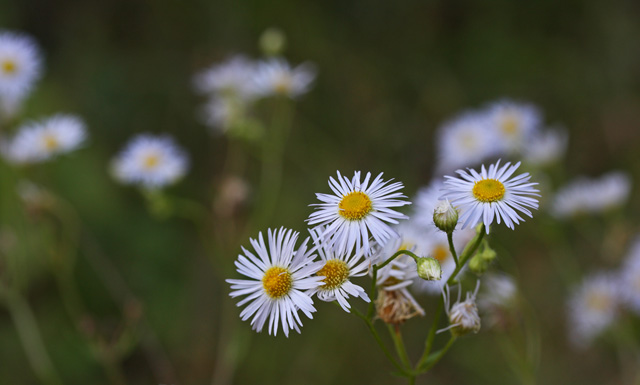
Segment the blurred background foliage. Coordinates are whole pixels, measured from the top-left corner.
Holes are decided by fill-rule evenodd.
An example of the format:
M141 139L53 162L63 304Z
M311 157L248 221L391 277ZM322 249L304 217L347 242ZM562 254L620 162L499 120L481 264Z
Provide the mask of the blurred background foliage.
M187 177L170 192L209 204L213 200L228 147L225 137L211 135L195 116L200 100L192 91L192 74L233 54L259 55L257 40L266 28L275 26L287 33L287 57L294 63L311 60L320 71L313 91L297 102L294 129L287 146L283 187L271 228L282 225L302 231L316 192L327 192L327 178L338 169L348 175L354 170L372 170L404 182L409 196L433 178L434 132L440 123L461 110L503 97L534 102L543 110L546 123L565 125L571 133L565 173L598 175L612 168L624 169L640 180L640 4L636 1L402 1L398 2L354 1L303 2L290 0L98 1L0 0L0 27L32 35L41 46L46 62L45 75L24 109L24 117L35 118L62 110L83 116L89 126L90 142L83 150L37 168L38 180L75 207L87 231L74 275L95 326L116 334L121 312L142 312L154 336L150 349L155 345L173 365L154 371L142 344L127 355L122 366L129 384L160 384L163 369L176 384L208 384L221 355L245 355L237 368L234 384L283 384L404 383L385 374L390 368L356 317L346 315L329 304L319 302L316 318L305 322L302 335L274 339L265 333L249 336L249 325L234 317L237 311L225 297L229 289L223 278L234 276L233 265L240 244L212 264L190 222L178 219L161 220L151 217L135 189L118 186L108 175L108 162L130 136L137 132L171 133L190 154L192 167ZM614 353L608 349L576 351L567 345L564 309L566 289L552 270L549 249L528 222L513 232L504 228L495 230L502 266L519 277L519 284L542 325L542 350L538 383L621 384ZM66 384L109 384L65 312L51 277L43 272L27 292L52 358ZM483 331L459 342L431 374L417 381L427 384L517 384L496 344L496 333ZM36 384L8 312L0 309L0 384ZM624 251L580 234L581 243L572 248L578 259L605 266L615 265ZM219 313L225 308L233 313L239 338L253 338L247 351L219 350L218 332L224 325ZM640 199L631 197L629 222L617 225L625 238L637 233ZM407 322L408 334L421 336L408 350L418 351L427 326L416 319ZM107 255L110 266L93 265L86 249ZM112 268L119 271L110 290L97 276ZM246 178L256 182L259 169L250 166ZM251 157L251 145L243 149Z

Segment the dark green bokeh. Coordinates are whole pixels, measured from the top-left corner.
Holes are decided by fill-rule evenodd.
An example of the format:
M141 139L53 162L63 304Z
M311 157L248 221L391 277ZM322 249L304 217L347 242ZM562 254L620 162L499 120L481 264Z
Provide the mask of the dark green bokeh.
M192 167L186 179L171 192L205 202L211 201L212 181L220 173L227 143L223 137L212 137L194 116L201 100L192 93L191 78L195 72L236 52L258 57L257 40L262 30L275 25L288 34L287 56L292 62L311 61L320 69L315 89L297 103L296 123L288 147L283 190L272 226L284 225L302 231L316 192L327 191L326 181L338 168L347 175L354 170L382 171L405 184L409 195L431 180L434 161L434 131L441 122L462 109L476 107L505 96L535 103L545 112L545 122L567 126L571 134L566 166L569 173L599 174L611 168L623 168L640 177L640 37L640 3L633 1L412 1L390 2L358 1L130 1L0 1L0 27L29 33L40 43L46 59L46 72L24 113L32 119L59 111L80 114L89 123L90 144L78 152L43 168L44 178L54 191L75 205L86 225L135 293L177 370L178 384L209 384L214 367L220 298L229 290L223 279L240 249L228 256L225 267L210 265L190 224L179 220L158 221L150 217L136 191L116 185L108 175L108 160L137 132L171 133L190 153ZM404 383L386 374L391 369L358 319L321 302L315 320L306 320L301 336L271 338L265 333L254 336L250 351L237 371L235 384L283 384ZM546 245L541 245L526 223L515 232L499 229L494 236L510 254L525 293L542 319L543 347L539 384L617 384L615 361L609 351L574 352L566 343L563 290L549 271ZM29 291L47 346L68 384L106 384L102 370L88 357L86 348L63 311L52 285L45 277ZM437 368L418 383L441 384L516 384L489 332L461 339ZM0 382L10 384L35 383L7 312L0 311ZM91 266L80 256L76 277L91 311L107 324L119 314ZM136 349L125 362L125 371L131 384L156 383L143 355ZM411 320L406 334L420 336L407 344L415 357L427 328L420 320Z

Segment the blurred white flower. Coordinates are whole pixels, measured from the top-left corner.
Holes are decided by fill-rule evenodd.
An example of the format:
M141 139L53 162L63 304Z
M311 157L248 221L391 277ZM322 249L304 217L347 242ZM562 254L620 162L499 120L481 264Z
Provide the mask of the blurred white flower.
M319 207L307 219L308 225L328 225L321 237L332 246L337 254L350 254L354 248L357 255L363 249L365 256L370 256L372 249L370 242L371 236L379 246L383 246L392 237L396 235L394 231L387 223L398 224L397 219L407 219L407 216L392 209L412 203L404 200L405 196L399 192L404 186L399 182L389 184L389 181L382 181L382 172L371 182L371 173L367 173L362 183L359 170L355 172L351 180L343 176L338 170L338 178L329 177L329 185L335 195L316 193L317 198L323 203L311 205Z
M610 325L614 322L617 317L620 294L618 281L618 277L612 274L606 273L598 273L585 278L581 284L570 297L568 303L568 315L567 326L570 340L575 345L579 347L586 347L596 337Z
M508 228L514 229L515 224L525 220L516 212L518 211L532 218L532 212L527 208L538 209L538 201L532 196L539 196L539 191L533 187L538 184L529 182L530 176L528 172L514 177L512 175L520 165L520 162L512 166L510 162L500 167L499 161L490 165L488 170L482 165L480 174L471 168L466 171L458 170L460 178L446 176L444 197L449 199L453 205L461 210L460 220L463 228L472 227L481 222L485 224L487 234L494 219L500 224L502 219Z
M26 97L33 87L34 83L38 80L41 74L42 61L39 50L35 42L29 37L25 35L6 31L0 31L0 97L3 101L3 109L15 109L21 100Z
M544 132L539 132L527 141L527 145L523 149L523 156L526 163L537 166L545 166L558 161L565 154L568 142L568 134L566 130L560 129L548 130Z
M487 115L492 128L495 132L499 144L503 150L509 153L518 152L529 145L529 140L539 129L541 118L539 110L532 104L521 103L510 100L503 100L494 102L487 107Z
M450 172L461 167L472 167L489 158L499 155L501 150L498 137L492 127L486 114L473 111L461 114L446 122L439 128L437 136L437 152L438 156L436 169L442 173Z
M255 85L252 80L255 75L257 67L255 63L243 56L235 56L221 63L216 64L194 76L193 83L196 91L203 94L217 94L216 97L227 97L245 99L249 99L257 96Z
M553 199L551 206L551 211L554 216L558 218L565 218L587 213L598 213L613 209L623 205L627 200L631 190L631 178L627 173L615 171L606 174L596 179L590 179L583 177L577 179L562 188L558 191Z
M478 301L478 307L484 314L483 316L486 321L487 326L490 327L506 323L505 314L516 305L518 291L516 283L512 277L503 273L488 273L483 276L482 280L484 289L481 296Z
M239 98L225 97L211 97L203 107L201 116L203 123L212 128L216 131L222 133L226 132L231 128L233 124L246 116L247 112L247 103Z
M620 291L621 297L626 305L634 312L638 315L640 315L640 237L633 244L620 270Z
M262 96L283 95L291 98L295 98L308 92L316 76L316 71L313 65L309 63L304 63L293 68L284 58L273 58L259 62L253 79L256 92Z
M87 134L84 122L76 116L63 114L59 114L36 122L30 123L20 128L12 140L5 141L1 148L3 154L8 161L17 164L23 164L43 162L50 159L56 155L69 152L81 146L86 139Z
M126 184L137 184L147 188L160 188L175 182L185 174L188 166L188 160L186 155L175 143L172 138L165 136L156 136L149 134L141 134L131 140L113 161L112 168L115 178Z
M321 237L324 230L323 225L309 230L313 239L315 244L318 245L317 251L323 264L322 268L315 274L322 276L324 285L311 289L306 293L311 296L315 294L321 300L330 302L335 300L345 311L349 312L351 307L347 300L350 296L359 297L367 302L371 301L363 288L351 282L349 278L365 275L369 268L369 261L365 259L362 251L358 254L338 254L326 243L322 241Z
M280 324L286 337L291 329L299 332L302 325L298 312L300 310L309 318L313 318L312 313L316 311L312 298L305 292L323 285L322 277L314 275L322 266L322 262L313 262L315 255L312 250L307 249L308 237L296 251L295 244L299 233L281 228L277 231L268 230L268 246L265 242L261 232L257 240L249 239L258 257L243 247L244 255L240 254L235 263L238 272L250 279L226 279L231 285L230 297L247 296L236 305L250 304L241 312L240 317L244 321L252 317L251 324L254 331L261 332L268 318L269 322L268 329L269 334L277 335Z

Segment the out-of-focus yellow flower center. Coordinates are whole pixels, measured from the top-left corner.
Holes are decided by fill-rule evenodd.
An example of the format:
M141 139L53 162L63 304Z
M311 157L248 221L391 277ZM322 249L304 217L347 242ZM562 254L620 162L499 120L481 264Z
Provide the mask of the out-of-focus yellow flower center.
M42 139L44 144L45 149L49 151L53 151L59 147L59 143L57 139L54 135L50 134L45 134Z
M339 214L346 219L351 220L359 220L366 216L372 209L372 204L370 199L364 192L354 191L344 196L339 204Z
M450 254L448 246L446 246L442 244L438 244L437 246L432 249L431 257L432 257L440 262L443 262L449 258Z
M512 114L508 114L504 116L501 122L501 128L503 133L510 136L516 135L519 131L519 122L517 118Z
M460 136L460 143L463 148L468 150L472 150L476 148L477 146L477 141L474 135L470 134L471 133L467 133Z
M284 268L275 266L268 269L265 273L262 279L262 283L265 291L268 296L274 299L277 299L289 293L292 287L292 277L290 272Z
M320 269L317 273L318 276L324 276L323 282L326 283L320 288L323 290L330 290L338 288L345 282L346 282L349 276L349 269L347 265L344 261L334 259L326 262L325 266Z
M278 94L286 95L287 94L291 91L292 85L292 80L290 76L282 75L275 81L274 86L274 91Z
M587 300L587 305L591 310L598 311L605 311L609 307L611 300L610 296L609 296L604 293L593 292L588 295Z
M11 60L6 60L2 62L1 68L4 73L9 75L14 74L17 70L17 66L15 62Z
M158 166L159 162L160 162L160 158L158 154L149 154L144 157L143 162L143 167L148 170L152 169Z
M475 182L473 187L472 192L475 198L480 201L485 203L489 203L501 200L505 194L505 188L503 184L499 181L495 179L486 179L479 181Z

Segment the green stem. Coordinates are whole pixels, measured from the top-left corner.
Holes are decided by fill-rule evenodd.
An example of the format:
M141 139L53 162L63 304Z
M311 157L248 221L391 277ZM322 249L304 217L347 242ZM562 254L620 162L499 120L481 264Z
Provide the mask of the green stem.
M292 111L289 99L282 98L275 101L279 104L275 110L272 123L269 131L263 143L262 170L261 175L260 190L262 199L260 203L259 212L257 216L257 223L259 227L268 226L275 210L282 183L284 148L290 134L292 119Z
M456 340L455 336L451 335L450 339L443 349L438 352L433 356L429 356L433 358L431 358L426 361L424 367L418 367L418 371L421 373L427 372L429 370L446 354Z
M395 324L395 327L390 324L387 324L388 331L394 343L395 348L398 356L405 367L410 368L412 367L403 341L402 335L399 328Z
M63 384L45 348L35 317L29 304L21 295L15 292L7 292L5 297L8 310L13 320L28 360L32 368L36 375L42 383L50 385L61 385Z
M458 258L453 242L453 236L452 238L453 232L448 232L447 235L448 242L449 246L450 252L455 262L456 266L458 265Z
M385 345L381 339L375 328L375 327L368 317L367 317L354 308L353 313L362 319L366 324L369 330L377 343L382 350L385 355L392 364L398 370L402 373L406 373L406 369L399 364Z
M468 246L464 251L462 256L460 257L459 262L456 267L454 271L449 278L446 283L447 285L455 283L455 279L460 271L475 252L482 241L486 232L485 224L482 224L480 231L476 234L475 238L471 242L471 247Z

